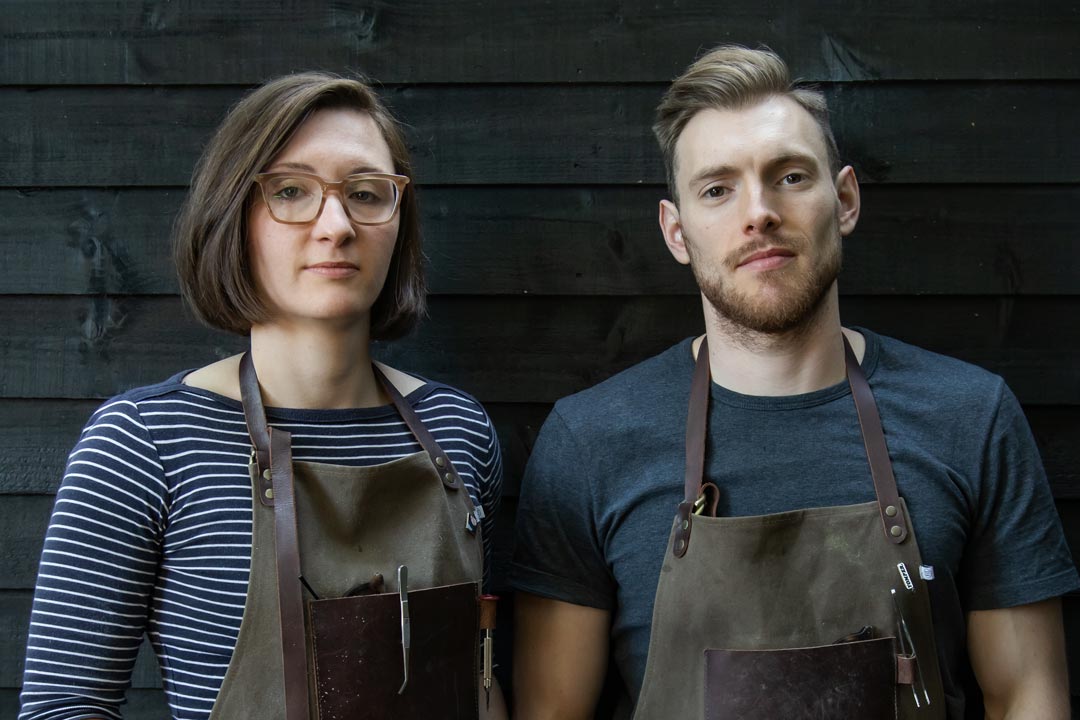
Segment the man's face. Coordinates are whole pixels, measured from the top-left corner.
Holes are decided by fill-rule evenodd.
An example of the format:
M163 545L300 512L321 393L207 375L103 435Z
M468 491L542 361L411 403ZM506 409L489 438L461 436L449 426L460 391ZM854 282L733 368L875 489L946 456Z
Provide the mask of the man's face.
M858 216L858 188L851 167L844 168L835 179L829 172L825 140L811 115L790 98L776 96L739 110L704 110L693 116L676 144L676 182L680 199L677 207L669 201L661 202L660 221L669 248L678 261L690 264L703 296L721 316L747 331L772 334L787 332L807 322L832 288L841 265L840 238L853 230Z

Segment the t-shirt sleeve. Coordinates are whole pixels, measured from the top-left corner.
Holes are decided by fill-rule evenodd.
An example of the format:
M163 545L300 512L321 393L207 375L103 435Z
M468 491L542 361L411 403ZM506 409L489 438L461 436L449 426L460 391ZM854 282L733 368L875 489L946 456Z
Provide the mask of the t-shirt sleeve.
M120 717L119 709L146 626L148 604L154 583L166 510L166 486L157 451L133 403L121 400L104 405L92 418L69 457L45 539L34 596L21 699L21 720L37 718Z
M597 530L592 467L588 450L573 434L556 406L542 428L526 468L517 511L515 544L509 582L515 589L540 596L603 609L612 609L615 604L615 584L603 553Z
M1034 439L1017 399L1001 382L997 409L986 437L975 514L961 571L965 579L965 605L970 610L1002 608L1040 601L1076 589L1080 584Z

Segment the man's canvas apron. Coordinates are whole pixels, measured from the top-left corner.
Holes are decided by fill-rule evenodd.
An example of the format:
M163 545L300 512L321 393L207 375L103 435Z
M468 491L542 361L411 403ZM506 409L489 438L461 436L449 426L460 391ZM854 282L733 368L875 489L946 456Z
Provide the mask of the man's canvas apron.
M292 461L289 433L268 427L250 353L241 360L241 390L245 416L254 449L250 469L253 499L251 572L243 618L233 655L210 719L258 718L262 720L476 718L479 635L478 597L481 591L483 556L477 511L450 461L397 390L376 367L375 374L422 447L420 452L378 466L356 467ZM407 566L407 623L402 623L402 597L398 583L398 566Z
M874 502L848 506L805 509L762 516L715 518L716 486L702 483L710 386L707 342L702 341L695 368L688 415L685 490L668 543L657 589L646 670L634 720L783 718L790 720L817 718L862 720L946 717L926 581L921 576L920 555L905 503L898 493L873 396L857 360L845 340L846 363L877 498ZM716 452L723 452L723 438L716 438Z

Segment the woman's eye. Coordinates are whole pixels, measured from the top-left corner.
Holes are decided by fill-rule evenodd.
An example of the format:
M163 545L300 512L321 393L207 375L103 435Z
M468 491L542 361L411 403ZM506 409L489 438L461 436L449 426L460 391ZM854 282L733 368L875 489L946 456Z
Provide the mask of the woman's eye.
M377 196L372 192L364 190L366 191L357 191L351 194L350 199L355 202L364 203L370 203L378 200Z
M290 200L299 198L302 194L302 189L297 186L285 186L275 191L273 196L275 199Z

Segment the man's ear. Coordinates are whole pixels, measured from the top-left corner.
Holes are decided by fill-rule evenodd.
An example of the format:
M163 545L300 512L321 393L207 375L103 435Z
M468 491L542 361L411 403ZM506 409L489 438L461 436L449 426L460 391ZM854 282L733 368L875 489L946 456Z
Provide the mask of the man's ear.
M661 200L659 204L659 224L669 251L677 262L686 265L691 261L686 246L679 211L676 205L669 200Z
M836 180L836 190L839 203L839 211L838 215L840 236L846 236L854 232L860 213L860 192L854 169L850 166L845 166L838 174Z

